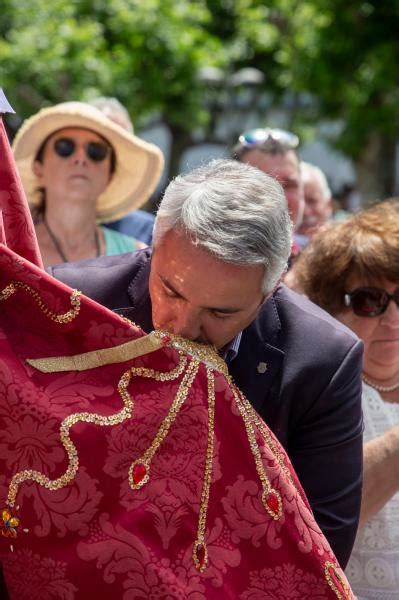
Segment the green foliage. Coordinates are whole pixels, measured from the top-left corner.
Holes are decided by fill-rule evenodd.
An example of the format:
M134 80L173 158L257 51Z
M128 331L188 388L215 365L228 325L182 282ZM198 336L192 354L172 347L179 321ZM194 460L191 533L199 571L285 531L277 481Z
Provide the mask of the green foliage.
M77 20L73 5L63 0L54 0L50 3L44 2L34 3L23 0L16 2L9 1L9 18L12 22L12 27L5 33L0 41L0 65L1 83L17 111L25 115L34 112L43 105L50 104L80 96L84 86L93 86L100 89L109 84L111 73L110 64L102 58L105 50L101 24L88 18Z
M157 0L138 1L134 0L58 0L35 2L24 0L7 0L5 11L7 27L2 27L2 37L0 41L0 64L1 82L17 111L24 115L34 112L41 106L71 99L85 99L98 94L116 96L127 106L135 122L142 120L156 111L171 124L185 127L200 124L207 119L201 100L201 84L197 76L199 68L205 64L223 66L226 62L226 54L221 40L207 31L211 16L204 2Z
M211 129L213 122L206 100L213 96L198 76L201 67L216 66L227 74L248 66L260 69L265 74L265 89L278 103L289 91L300 103L292 110L293 126L306 131L321 118L340 122L342 126L333 143L354 159L358 159L369 142L377 137L393 145L399 128L399 88L397 83L399 12L399 0L301 0L82 0L0 0L0 82L17 112L24 118L44 105L72 99L87 99L96 95L116 95L127 107L137 127L156 115L179 134L179 152L192 141L192 131Z
M287 54L286 65L291 65L291 84L294 90L312 92L317 100L319 116L341 119L344 126L339 136L335 141L335 145L354 158L360 155L371 134L376 133L391 140L395 139L399 124L399 113L397 77L397 66L399 59L399 46L397 42L397 33L399 25L399 1L373 0L365 3L354 0L335 0L329 3L319 0L308 0L299 4L289 17L289 10L285 12L286 19L290 19L292 36L283 42ZM295 3L286 1L287 7L294 9Z

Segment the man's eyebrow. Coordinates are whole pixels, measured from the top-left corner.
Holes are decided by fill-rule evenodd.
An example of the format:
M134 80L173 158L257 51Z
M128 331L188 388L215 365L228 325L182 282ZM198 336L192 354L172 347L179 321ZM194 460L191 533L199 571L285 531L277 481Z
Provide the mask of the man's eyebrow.
M242 308L232 307L215 307L203 306L202 308L210 311L223 313L228 314L234 314L242 311ZM165 287L166 287L175 294L179 298L185 299L185 297L177 290L175 288L166 278L161 275L160 274L160 278Z

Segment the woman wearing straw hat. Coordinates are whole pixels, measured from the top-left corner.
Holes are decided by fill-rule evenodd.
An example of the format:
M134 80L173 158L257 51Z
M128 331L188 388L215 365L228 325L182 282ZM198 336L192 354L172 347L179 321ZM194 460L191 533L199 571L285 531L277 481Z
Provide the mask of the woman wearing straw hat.
M144 141L124 130L101 113L98 109L82 102L66 102L42 110L25 122L17 134L13 146L15 157L34 217L38 241L45 266L103 255L117 254L141 248L143 243L100 225L122 217L145 202L153 191L160 177L163 165L162 153L157 147Z

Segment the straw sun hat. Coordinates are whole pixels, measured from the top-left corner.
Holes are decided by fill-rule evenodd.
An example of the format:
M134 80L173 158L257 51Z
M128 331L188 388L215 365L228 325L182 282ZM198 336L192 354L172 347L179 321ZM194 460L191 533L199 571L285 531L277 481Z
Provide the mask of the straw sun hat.
M14 154L26 194L31 205L36 207L40 202L40 196L37 192L39 183L33 171L34 160L42 144L50 135L63 128L76 127L91 130L106 139L113 148L116 159L115 170L107 187L99 197L97 203L97 221L103 223L114 221L124 216L132 210L141 206L149 197L154 190L160 178L164 162L161 150L155 145L145 142L112 121L96 108L81 102L65 102L42 110L25 121L16 136L13 145Z

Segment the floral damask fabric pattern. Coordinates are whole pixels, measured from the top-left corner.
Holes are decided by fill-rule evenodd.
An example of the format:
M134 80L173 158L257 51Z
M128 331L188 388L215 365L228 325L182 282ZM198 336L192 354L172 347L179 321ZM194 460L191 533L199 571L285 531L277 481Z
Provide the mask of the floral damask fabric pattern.
M66 577L67 564L50 558L33 553L27 549L22 549L6 555L3 561L3 567L9 574L9 593L20 600L30 600L33 598L40 598L43 600L51 600L56 598L62 600L74 600L77 589Z
M23 256L32 262L37 265L42 265L38 244L35 236L33 223L29 213L28 205L16 167L12 157L12 152L8 140L4 125L0 115L0 210L0 242L8 245L12 244L12 248L17 255Z
M0 303L0 509L12 508L16 537L9 525L9 514L3 511L0 556L11 600L114 598L125 600L173 598L195 600L218 598L261 599L353 599L343 575L332 579L326 566L341 573L333 554L315 522L288 459L272 434L263 432L247 407L241 414L228 379L214 371L215 392L210 392L209 376L213 371L201 361L187 390L183 395L184 369L171 379L153 377L154 372L170 374L184 355L186 373L195 363L193 356L167 346L123 363L113 363L83 371L42 372L25 361L48 356L71 356L124 343L144 336L139 329L82 296L79 315L63 324L51 320L32 294L21 288ZM71 291L28 263L18 259L18 278L38 292L53 313L68 311ZM139 488L132 487L131 465L143 457L154 440L158 440L152 457L143 467L149 480ZM0 293L15 276L11 252L0 253ZM248 426L255 428L255 440L266 479L262 481L253 448L248 441ZM129 402L117 386L131 369L136 368L127 387ZM267 510L268 494L271 489L274 502L281 502L281 513ZM170 414L179 393L184 401L173 419ZM204 482L208 462L211 466L208 492ZM198 538L205 554L196 556L194 549ZM15 506L10 504L10 489L17 488ZM43 481L60 482L54 489ZM214 400L214 414L210 411L211 395Z
M139 454L149 446L164 416L162 407L170 405L170 399L176 392L177 384L170 390L163 390L135 396L135 401L143 406L140 417L126 424L121 433L118 429L111 431L108 442L108 453L103 470L120 483L120 503L127 510L134 510L145 502L154 527L158 534L163 548L167 551L173 538L178 532L182 517L186 515L189 507L195 512L199 512L206 437L206 414L203 410L203 400L200 393L192 393L190 406L183 406L179 416L181 426L177 432L172 430L162 452L152 466L151 475L153 485L144 487L133 495L125 475L132 460L132 454ZM217 455L217 443L213 460L213 482L221 476ZM193 429L197 429L197 435L192 435Z
M271 569L266 568L259 572L252 572L250 575L250 587L239 596L240 600L275 600L279 599L292 600L326 600L328 597L325 587L325 583L322 578L318 578L313 574L304 572L293 564L286 563L281 566Z

